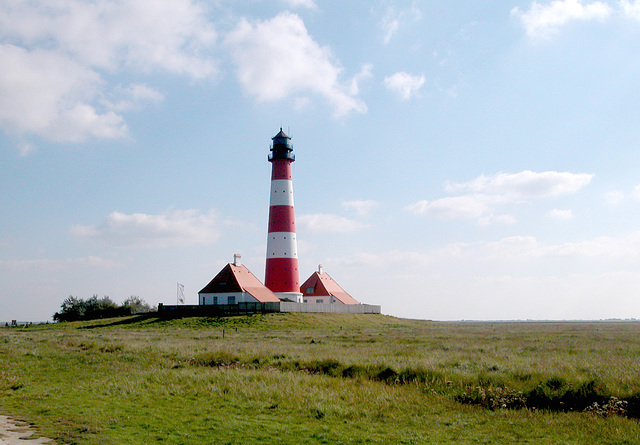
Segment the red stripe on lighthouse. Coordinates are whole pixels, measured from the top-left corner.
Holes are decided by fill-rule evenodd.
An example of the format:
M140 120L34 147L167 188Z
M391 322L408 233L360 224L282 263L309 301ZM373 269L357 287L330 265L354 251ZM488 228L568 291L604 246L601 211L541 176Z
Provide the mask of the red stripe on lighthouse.
M298 268L298 260L291 258L275 258L267 260L267 272L265 282L265 286L275 293L282 292L299 292L300 288Z
M268 232L295 232L295 219L293 206L270 206Z
M292 180L292 168L291 163L294 161L287 159L278 159L271 161L272 165L272 180L283 179Z

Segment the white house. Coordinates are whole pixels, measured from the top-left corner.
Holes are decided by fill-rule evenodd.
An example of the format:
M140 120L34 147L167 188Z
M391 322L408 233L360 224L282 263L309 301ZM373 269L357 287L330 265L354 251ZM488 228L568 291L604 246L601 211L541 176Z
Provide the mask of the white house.
M200 305L231 305L241 303L257 303L280 302L280 299L270 290L259 281L240 261L241 256L236 254L234 257L234 262L228 264L198 293Z
M322 303L356 305L360 303L343 290L340 285L331 278L327 273L323 271L322 265L319 264L318 271L313 273L301 286L301 291L303 295L303 299L304 303Z

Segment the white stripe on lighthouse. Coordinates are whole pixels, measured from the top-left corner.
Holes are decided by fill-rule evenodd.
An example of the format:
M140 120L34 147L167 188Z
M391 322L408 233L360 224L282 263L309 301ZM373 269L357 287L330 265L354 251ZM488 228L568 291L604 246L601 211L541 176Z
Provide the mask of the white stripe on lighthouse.
M296 234L291 232L272 232L268 234L267 253L267 260L271 258L297 258L297 251Z
M271 180L271 188L270 205L272 206L281 205L294 206L293 193L293 189L292 180Z

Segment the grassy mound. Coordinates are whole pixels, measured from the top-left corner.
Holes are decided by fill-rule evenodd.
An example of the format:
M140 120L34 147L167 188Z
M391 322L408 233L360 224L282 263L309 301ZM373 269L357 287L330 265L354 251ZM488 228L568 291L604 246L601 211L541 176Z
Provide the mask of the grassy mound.
M379 315L341 314L266 314L223 318L162 319L149 315L13 329L0 329L0 412L35 423L45 435L66 443L242 443L486 443L640 443L637 423L640 377L636 359L640 352L639 323L448 323L408 320Z

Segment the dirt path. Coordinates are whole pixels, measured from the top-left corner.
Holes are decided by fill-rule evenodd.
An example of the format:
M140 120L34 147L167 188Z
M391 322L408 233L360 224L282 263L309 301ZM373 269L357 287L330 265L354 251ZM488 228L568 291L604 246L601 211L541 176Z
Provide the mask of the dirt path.
M0 416L0 445L24 445L29 444L38 445L42 444L53 445L54 443L51 439L43 438L43 437L36 439L30 439L30 436L34 434L34 431L29 428L28 425L23 422L16 421L4 416Z

